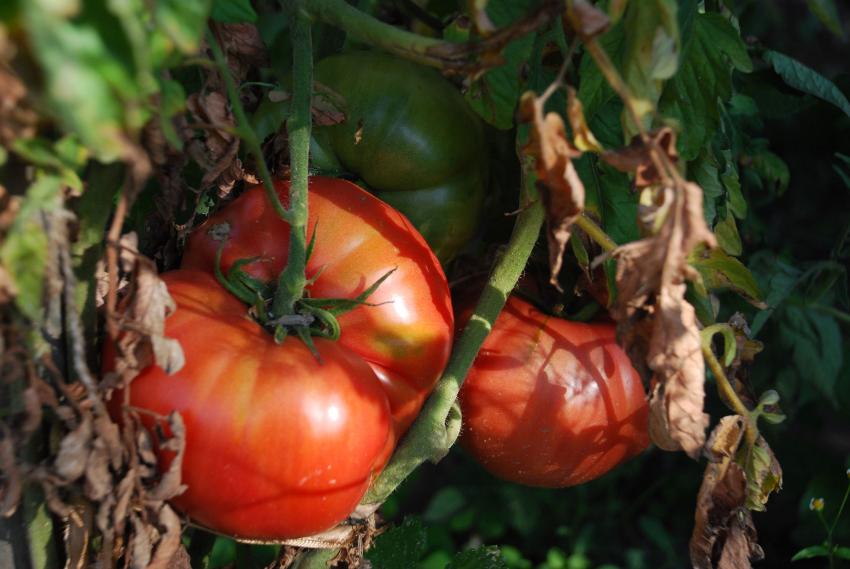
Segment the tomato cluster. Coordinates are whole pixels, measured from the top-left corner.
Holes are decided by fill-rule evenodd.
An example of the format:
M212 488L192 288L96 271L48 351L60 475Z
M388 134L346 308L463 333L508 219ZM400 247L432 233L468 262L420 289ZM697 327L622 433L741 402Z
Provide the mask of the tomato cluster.
M316 130L314 150L319 160L330 159L362 178L382 200L345 180L316 176L309 181L308 238L313 241L306 269L307 295L314 299L354 299L391 271L367 300L339 317L340 339L313 338L315 353L294 337L280 344L249 315L248 307L225 289L214 274L237 268L254 282L272 285L288 261L290 231L260 186L250 188L191 233L180 270L162 275L178 308L166 322L166 335L181 341L186 365L171 377L154 365L142 371L125 394L150 427L154 416L180 412L187 428L181 478L188 488L174 503L198 524L238 538L273 541L304 536L329 529L349 515L416 416L447 363L453 339L454 319L448 285L439 261L452 258L475 231L486 184L486 155L481 125L456 90L433 71L385 55L354 53L329 58L317 64L316 78L345 97L347 121ZM485 467L501 478L539 486L569 486L595 478L646 447L646 405L640 379L617 344L611 325L571 323L547 316L517 298L510 298L460 392L465 423L462 442ZM289 182L276 183L281 203L288 204ZM161 455L165 467L172 458L165 451Z

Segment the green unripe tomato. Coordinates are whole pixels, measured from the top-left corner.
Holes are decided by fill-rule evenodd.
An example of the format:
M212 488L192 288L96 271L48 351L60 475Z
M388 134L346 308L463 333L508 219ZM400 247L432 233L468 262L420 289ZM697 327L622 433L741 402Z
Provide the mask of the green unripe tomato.
M315 69L315 79L344 97L346 120L339 124L315 129L314 156L323 156L326 162L335 158L344 169L357 175L382 199L404 213L424 236L442 262L446 262L455 256L475 231L482 208L487 178L487 152L482 123L467 105L459 92L435 70L389 55L366 52L353 52L330 57L319 62Z

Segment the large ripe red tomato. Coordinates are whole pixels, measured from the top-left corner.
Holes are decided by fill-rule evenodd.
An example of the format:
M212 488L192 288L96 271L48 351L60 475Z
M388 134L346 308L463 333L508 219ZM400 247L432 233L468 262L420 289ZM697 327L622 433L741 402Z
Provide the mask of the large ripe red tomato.
M187 362L179 372L169 376L157 366L150 366L134 379L130 388L130 406L163 415L178 411L185 422L186 440L181 479L188 489L172 502L195 522L215 531L237 537L272 541L308 535L328 529L345 518L355 508L385 456L390 432L390 415L386 397L377 376L363 359L338 343L317 338L314 343L324 362L320 364L303 343L293 338L278 346L270 335L246 315L246 307L217 283L213 276L199 271L180 270L161 275L178 307L166 321L166 335L180 341ZM150 414L144 413L141 418L151 427Z
M318 298L354 298L391 269L395 271L367 301L373 306L361 306L338 318L342 332L339 344L357 353L371 365L387 390L397 437L407 429L443 370L450 354L453 330L453 315L447 283L439 263L422 237L402 214L352 183L334 178L314 177L310 179L308 239L316 230L318 234L307 268L308 278L322 271L317 281L309 287L309 295ZM196 230L188 240L182 266L212 272L218 243L208 231L224 222L230 226L230 234L222 255L222 267L226 272L237 259L256 257L260 259L242 268L253 276L265 281L274 280L285 265L288 256L289 228L271 207L262 188L257 186L250 189ZM289 182L276 182L276 188L283 204L288 204Z
M575 323L543 314L528 303L516 297L511 297L496 322L463 385L460 395L464 424L461 443L490 472L503 479L534 486L561 487L579 484L598 477L647 447L648 411L641 379L616 341L613 325Z

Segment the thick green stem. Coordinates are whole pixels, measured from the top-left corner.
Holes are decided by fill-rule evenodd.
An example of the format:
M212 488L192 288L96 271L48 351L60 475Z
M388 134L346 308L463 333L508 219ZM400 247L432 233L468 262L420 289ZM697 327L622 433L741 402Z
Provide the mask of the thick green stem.
M444 41L419 35L385 23L358 9L343 0L310 0L308 10L317 18L346 32L350 38L382 49L386 51L423 64L438 67L442 66L442 59L428 54L428 51L447 45Z
M426 460L437 460L443 457L458 434L459 420L450 425L458 392L482 344L492 328L494 322L523 271L540 231L544 217L542 205L535 197L533 167L526 161L524 186L525 190L520 203L535 202L519 215L507 248L492 272L473 314L465 328L442 377L414 424L395 452L391 461L372 486L364 499L367 504L382 503L408 475Z
M237 125L237 133L249 152L253 156L266 193L275 210L282 219L289 221L290 216L281 203L275 190L270 171L265 161L260 142L248 119L240 100L239 91L232 77L224 55L216 40L212 31L207 29L206 38L212 52L220 74L224 80L228 96Z
M721 398L739 415L743 417L746 421L745 434L747 442L752 447L755 443L759 434L755 423L752 418L750 411L741 400L731 384L722 366L709 345L703 342L702 349L704 359L714 375Z
M305 274L306 266L308 208L307 204L308 184L309 149L311 132L311 103L313 70L311 24L307 14L303 11L299 0L291 0L284 3L291 18L291 39L293 50L293 94L291 114L287 122L290 155L291 177L289 210L290 240L287 264L279 277L277 290L274 297L272 311L275 317L294 313L295 303L302 298L307 281Z

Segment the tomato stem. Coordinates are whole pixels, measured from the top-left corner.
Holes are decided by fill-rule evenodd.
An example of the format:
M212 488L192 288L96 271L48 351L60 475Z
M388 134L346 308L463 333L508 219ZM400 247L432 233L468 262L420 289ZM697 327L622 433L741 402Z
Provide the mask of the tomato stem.
M581 229L606 252L610 252L616 249L617 245L599 225L585 213L583 213L576 218L575 224Z
M707 365L714 375L721 398L736 413L744 418L746 422L746 427L745 434L747 442L750 447L754 445L759 435L757 427L750 411L740 398L731 384L721 364L708 343L702 342L702 352Z
M286 123L289 143L291 174L289 211L290 239L287 265L279 275L278 286L273 299L272 314L276 317L295 313L296 303L302 298L307 281L305 273L307 260L308 184L309 150L311 131L311 102L313 66L311 25L298 0L291 0L283 3L291 16L293 59L293 93L291 114Z
M234 81L224 55L211 29L206 30L206 39L212 52L218 70L225 84L232 110L238 126L236 130L239 137L245 145L248 151L254 158L261 179L268 198L275 210L282 219L290 222L290 214L282 205L275 190L271 175L265 160L259 140L248 119L240 100L239 91Z
M460 388L478 352L524 269L541 229L544 217L542 203L536 197L535 178L533 160L523 156L518 149L523 167L523 188L519 203L532 203L519 214L506 250L496 263L472 316L464 329L443 375L419 416L397 449L389 463L363 499L366 504L383 502L408 475L426 460L437 461L446 454L459 433L460 417L456 402Z

